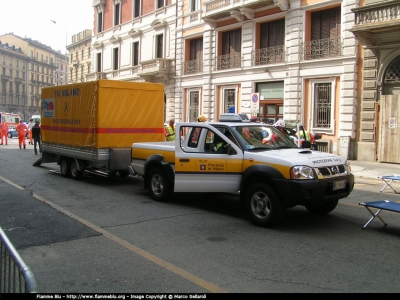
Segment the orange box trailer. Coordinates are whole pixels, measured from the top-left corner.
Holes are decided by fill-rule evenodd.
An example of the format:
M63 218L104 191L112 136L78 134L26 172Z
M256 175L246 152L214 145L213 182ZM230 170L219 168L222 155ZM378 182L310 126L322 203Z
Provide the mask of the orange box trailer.
M88 82L42 88L41 110L42 157L34 165L49 162L57 162L60 166L61 174L66 177L71 176L76 179L81 176L86 168L99 169L113 173L118 171L121 176L129 175L128 169L131 161L131 147L133 142L160 142L165 140L164 133L164 86L161 84L141 82L129 82L114 80L99 80Z

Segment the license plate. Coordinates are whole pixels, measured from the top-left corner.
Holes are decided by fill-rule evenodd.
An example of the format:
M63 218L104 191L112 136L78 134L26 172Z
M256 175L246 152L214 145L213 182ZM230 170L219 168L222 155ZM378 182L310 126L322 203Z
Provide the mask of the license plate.
M347 181L345 180L341 180L343 181L337 181L333 182L333 190L337 190L344 189L346 186Z

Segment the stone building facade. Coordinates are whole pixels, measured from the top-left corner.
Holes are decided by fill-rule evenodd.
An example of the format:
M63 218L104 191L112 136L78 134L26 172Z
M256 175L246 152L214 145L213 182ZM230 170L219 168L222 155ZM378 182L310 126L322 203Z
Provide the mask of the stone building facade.
M193 121L198 114L204 114L212 121L217 121L220 114L232 111L254 115L269 122L274 122L279 118L295 122L303 122L309 130L323 134L322 150L351 158L356 156L355 147L357 135L357 122L356 117L359 93L357 81L358 65L358 46L354 35L349 31L354 24L354 14L351 10L358 5L358 0L330 1L280 0L251 1L191 1L183 0L177 2L177 44L176 57L175 98L175 118L184 121ZM254 111L252 103L253 96L258 97L259 105L258 111Z
M71 44L68 45L67 48L69 52L69 60L70 62L68 70L68 83L77 83L86 81L87 74L91 73L91 65L92 61L91 48L92 34L92 30L87 29L72 36Z
M23 38L11 33L4 35L0 36L0 41L16 47L20 48L22 53L28 57L29 62L26 68L27 84L25 88L26 94L26 107L23 113L25 119L34 114L39 114L40 110L41 90L43 87L55 85L55 76L57 68L56 61L60 57L66 57L50 47L30 38Z
M399 97L400 91L400 1L383 1L365 0L363 5L352 9L355 21L351 30L359 41L362 48L360 52L360 76L361 102L358 113L359 117L358 125L359 129L357 148L357 160L396 163L400 163L400 147L399 142L400 134L398 128L400 113Z

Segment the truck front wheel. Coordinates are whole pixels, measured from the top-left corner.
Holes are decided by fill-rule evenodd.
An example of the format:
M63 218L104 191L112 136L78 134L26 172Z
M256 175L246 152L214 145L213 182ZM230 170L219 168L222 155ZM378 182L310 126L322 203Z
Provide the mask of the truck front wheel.
M153 199L157 201L164 202L168 201L172 191L170 184L169 184L165 175L163 171L159 168L155 168L150 171L149 182L149 186L151 194Z
M270 227L275 224L283 217L284 213L284 208L282 204L276 194L271 187L260 183L256 183L249 188L246 194L245 203L247 212L250 218L255 225L262 227Z
M337 205L339 200L337 199L333 200L332 200L320 206L306 205L305 206L308 211L314 214L321 215L327 214L334 210L335 209Z
M67 158L62 158L60 162L60 172L63 177L69 177L70 175L71 170L70 169L70 164L71 164L69 159Z

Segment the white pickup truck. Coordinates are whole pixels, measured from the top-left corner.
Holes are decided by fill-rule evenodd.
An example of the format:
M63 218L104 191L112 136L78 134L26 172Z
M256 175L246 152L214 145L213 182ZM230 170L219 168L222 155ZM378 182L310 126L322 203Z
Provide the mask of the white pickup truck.
M342 157L327 153L309 150L309 141L304 142L301 149L282 133L272 126L260 123L232 123L217 122L213 123L176 123L176 142L132 143L132 156L130 174L143 176L145 188L149 189L153 199L160 201L168 201L174 192L205 192L238 193L241 202L245 207L251 220L258 226L269 227L277 223L283 217L285 209L298 205L304 206L311 212L317 214L326 214L334 210L340 199L348 196L354 188L354 177L351 172L349 163Z

